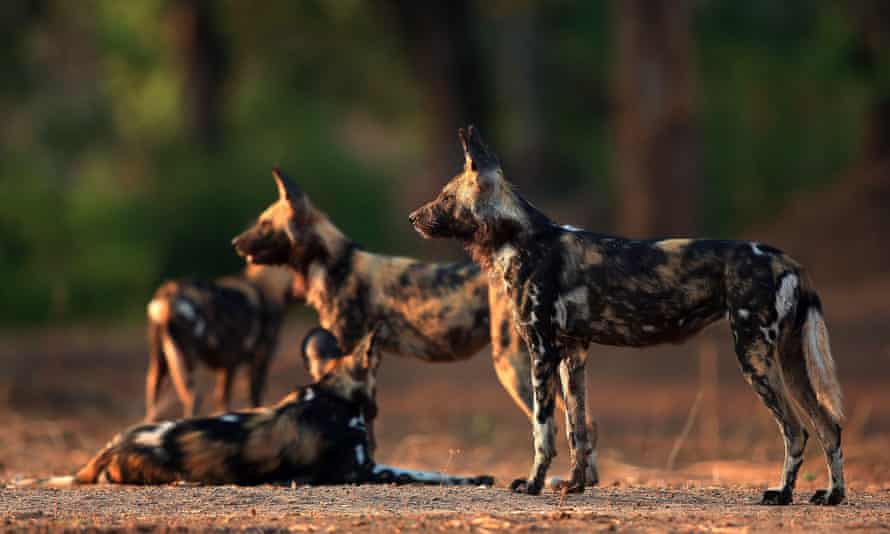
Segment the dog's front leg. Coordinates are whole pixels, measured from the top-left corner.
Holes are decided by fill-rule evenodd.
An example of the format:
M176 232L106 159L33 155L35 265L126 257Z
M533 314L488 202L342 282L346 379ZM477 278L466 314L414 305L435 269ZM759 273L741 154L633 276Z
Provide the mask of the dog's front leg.
M511 485L512 491L534 495L539 494L544 484L546 475L553 458L556 454L555 441L554 409L559 356L551 339L536 331L532 330L523 333L527 343L532 361L531 377L534 391L533 414L534 462L528 479L516 479Z

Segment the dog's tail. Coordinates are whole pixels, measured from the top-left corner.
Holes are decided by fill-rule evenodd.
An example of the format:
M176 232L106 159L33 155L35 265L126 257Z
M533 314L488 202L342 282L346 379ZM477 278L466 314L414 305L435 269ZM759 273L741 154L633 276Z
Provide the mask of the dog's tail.
M45 478L20 478L9 482L8 487L13 488L44 487L57 488L62 488L71 487L77 484L74 476L67 475L69 476L56 476Z
M51 487L60 488L103 483L108 481L107 469L114 456L114 447L118 438L110 442L93 458L73 475L47 477L49 478L22 478L11 482L11 487Z
M151 323L156 324L165 324L171 317L172 313L169 296L156 296L147 304L147 315Z
M399 468L382 464L375 464L371 471L371 483L389 484L393 483L398 484L447 485L480 486L494 486L494 477L487 475L483 475L472 477L465 477L453 476L438 472L418 471Z
M79 484L83 485L103 483L109 481L108 472L108 468L115 455L115 447L120 437L116 437L110 442L73 476L73 484Z
M835 423L839 423L844 417L843 413L841 388L837 378L834 361L831 351L828 332L822 313L821 301L812 287L812 283L806 273L801 273L801 284L796 316L801 332L803 348L808 376L819 403L829 412Z

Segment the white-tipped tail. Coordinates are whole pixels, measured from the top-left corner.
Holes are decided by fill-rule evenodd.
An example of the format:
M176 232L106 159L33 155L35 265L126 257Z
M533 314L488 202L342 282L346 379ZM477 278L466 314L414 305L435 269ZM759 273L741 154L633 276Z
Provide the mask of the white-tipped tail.
M166 298L158 298L150 301L147 307L147 313L150 320L156 323L164 323L170 318L170 305Z
M824 320L820 311L816 307L808 309L806 320L803 327L803 345L807 369L810 381L820 404L830 413L837 424L843 419L842 397L841 390L836 374L834 361L831 353L828 332Z
M74 486L75 482L75 476L55 476L48 478L21 478L13 481L9 486L14 488L37 487L53 487L57 488Z

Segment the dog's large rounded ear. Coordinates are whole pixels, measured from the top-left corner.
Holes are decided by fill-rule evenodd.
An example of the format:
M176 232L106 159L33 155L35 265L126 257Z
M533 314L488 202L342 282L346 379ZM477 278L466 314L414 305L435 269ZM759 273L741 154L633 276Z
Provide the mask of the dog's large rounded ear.
M318 380L326 366L327 362L344 356L334 335L325 329L320 327L316 327L307 333L302 342L301 353L306 370L310 373L314 380Z
M360 366L366 369L374 370L379 366L381 358L380 351L381 340L385 335L387 326L382 322L377 322L369 333L359 342L353 355Z
M462 128L459 132L465 155L465 169L484 174L491 174L492 178L496 178L496 174L500 169L500 164L498 159L494 152L489 149L482 139L478 129L474 126L470 125L465 132Z
M291 179L287 176L276 166L273 170L273 177L276 183L279 193L279 199L288 202L295 211L301 211L307 207L308 198L303 190Z

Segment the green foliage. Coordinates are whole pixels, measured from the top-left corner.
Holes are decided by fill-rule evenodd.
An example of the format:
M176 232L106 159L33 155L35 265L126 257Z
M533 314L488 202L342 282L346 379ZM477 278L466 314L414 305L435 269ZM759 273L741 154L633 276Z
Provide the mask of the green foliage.
M228 242L276 196L269 170L276 164L292 175L347 233L372 248L397 249L387 238L404 225L404 208L395 197L421 167L425 148L416 133L427 119L422 93L429 87L412 75L406 48L385 5L357 1L227 1L214 3L228 66L222 94L220 147L201 147L189 131L184 58L177 48L172 10L176 3L163 0L93 0L82 2L13 0L0 6L0 114L0 277L0 324L139 317L154 287L165 277L214 276L238 270L241 264ZM699 54L701 121L706 150L706 212L708 233L726 236L777 211L793 193L829 182L850 165L860 145L863 115L873 92L886 90L886 64L867 79L849 65L848 50L855 37L842 3L715 0L701 3L695 23ZM533 10L539 49L536 97L546 132L542 153L557 168L540 182L547 191L604 210L611 197L609 130L610 33L607 3L560 1ZM479 2L475 14L487 61L495 61L496 33L505 17L527 4ZM523 116L498 111L498 137L508 146L521 143Z

